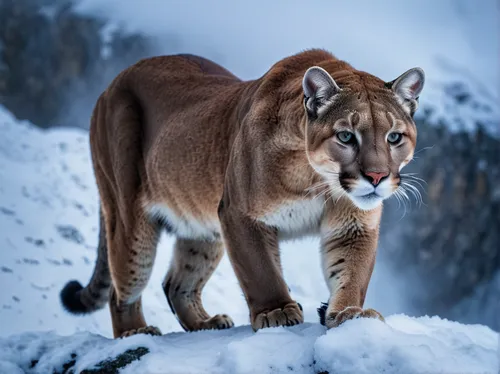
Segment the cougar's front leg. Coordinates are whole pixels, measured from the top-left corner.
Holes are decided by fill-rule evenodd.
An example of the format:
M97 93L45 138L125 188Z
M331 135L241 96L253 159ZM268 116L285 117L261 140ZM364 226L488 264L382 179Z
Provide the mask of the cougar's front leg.
M324 276L330 291L330 300L320 311L321 320L329 328L336 327L347 320L362 317L377 318L383 321L382 315L373 309L362 309L375 261L378 236L378 228L380 216L379 212L360 212L359 216L347 214L340 219L326 219L322 226L321 250Z
M281 272L277 259L279 255L278 239L276 230L264 224L245 215L232 205L227 207L222 199L219 209L219 216L221 223L223 235L229 257L236 275L243 290L250 312L251 324L254 330L268 327L296 325L303 322L303 314L298 304L290 297L288 289Z

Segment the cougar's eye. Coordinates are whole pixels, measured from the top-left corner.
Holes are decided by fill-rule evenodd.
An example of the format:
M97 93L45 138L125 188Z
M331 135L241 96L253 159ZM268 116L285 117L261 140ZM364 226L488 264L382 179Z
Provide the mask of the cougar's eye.
M337 137L341 142L346 144L351 143L353 142L355 138L353 133L352 133L348 131L342 131L337 134Z
M388 135L387 139L390 144L394 145L400 142L402 138L402 134L401 133L393 132L389 134Z

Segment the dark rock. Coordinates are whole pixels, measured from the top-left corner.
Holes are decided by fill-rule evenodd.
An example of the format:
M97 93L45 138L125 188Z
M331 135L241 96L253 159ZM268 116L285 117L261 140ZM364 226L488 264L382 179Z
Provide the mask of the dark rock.
M95 368L82 370L81 374L118 374L120 369L126 366L134 361L139 360L143 356L149 353L149 349L143 347L139 347L135 349L130 349L119 355L116 358L103 361L94 366Z
M102 31L105 26L105 21L78 14L73 11L73 1L63 0L0 0L0 102L19 119L26 119L41 127L48 127L56 125L58 121L64 120L70 126L88 127L89 115L97 97L110 81L120 70L148 54L152 44L146 38L139 35L128 35L119 30L113 34L110 41L102 41ZM102 53L105 47L110 53Z

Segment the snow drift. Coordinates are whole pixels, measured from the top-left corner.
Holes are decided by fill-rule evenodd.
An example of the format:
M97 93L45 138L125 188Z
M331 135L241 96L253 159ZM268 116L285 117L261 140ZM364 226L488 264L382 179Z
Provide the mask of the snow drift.
M27 333L0 340L0 372L13 374L29 372L38 373L92 373L105 372L166 374L197 373L230 373L234 374L259 373L356 373L360 374L385 373L495 373L497 369L496 355L497 335L487 327L476 325L467 326L433 317L411 318L400 314L388 318L386 323L371 319L349 321L340 327L327 332L322 325L308 323L292 327L263 329L254 334L249 326L237 327L231 330L188 333L172 333L159 337L140 335L120 340L113 340L88 333L81 333L63 338L53 333Z

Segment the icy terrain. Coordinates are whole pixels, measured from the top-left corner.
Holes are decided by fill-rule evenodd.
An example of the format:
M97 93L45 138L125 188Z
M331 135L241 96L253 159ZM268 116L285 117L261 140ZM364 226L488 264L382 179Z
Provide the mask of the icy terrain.
M351 321L337 329L326 332L319 324L315 309L328 295L320 270L317 242L313 240L295 242L284 247L284 269L293 296L304 306L307 323L301 326L263 330L254 334L248 326L248 311L226 256L204 291L204 301L210 313L229 313L239 327L228 331L191 333L179 333L181 329L169 309L160 286L169 262L172 240L167 237L162 238L152 278L144 294L145 314L149 323L159 326L166 335L162 337L138 336L119 341L111 340L111 324L107 309L86 317L74 317L62 311L57 294L67 280L77 279L86 284L94 265L97 234L97 193L90 163L87 133L78 130L60 129L44 132L25 123L15 121L10 114L0 108L0 256L0 337L0 373L62 373L72 369L76 373L102 364L103 360L115 358L130 349L138 356L122 369L122 373L373 373L496 373L498 334L487 327L476 325L464 325L432 317L413 318L399 314L388 317L386 324L373 320ZM377 265L366 303L386 314L402 310L397 303L397 282L385 279L383 269Z
M496 373L497 368L496 355L497 335L487 327L476 325L467 326L437 318L411 318L400 315L388 317L387 324L374 320L349 321L339 328L326 332L322 326L308 323L290 328L263 329L254 334L248 326L223 331L209 331L193 333L173 333L162 337L136 336L121 340L112 340L87 333L79 333L70 337L61 337L51 333L28 333L0 340L0 372L15 374L27 372L44 373L60 372L71 367L77 374L86 369L101 368L106 365L105 361L129 350L141 358L125 366L119 373L126 374L139 373L143 374L226 373L236 374L251 373L352 373L363 374L384 373L421 374L440 373Z

